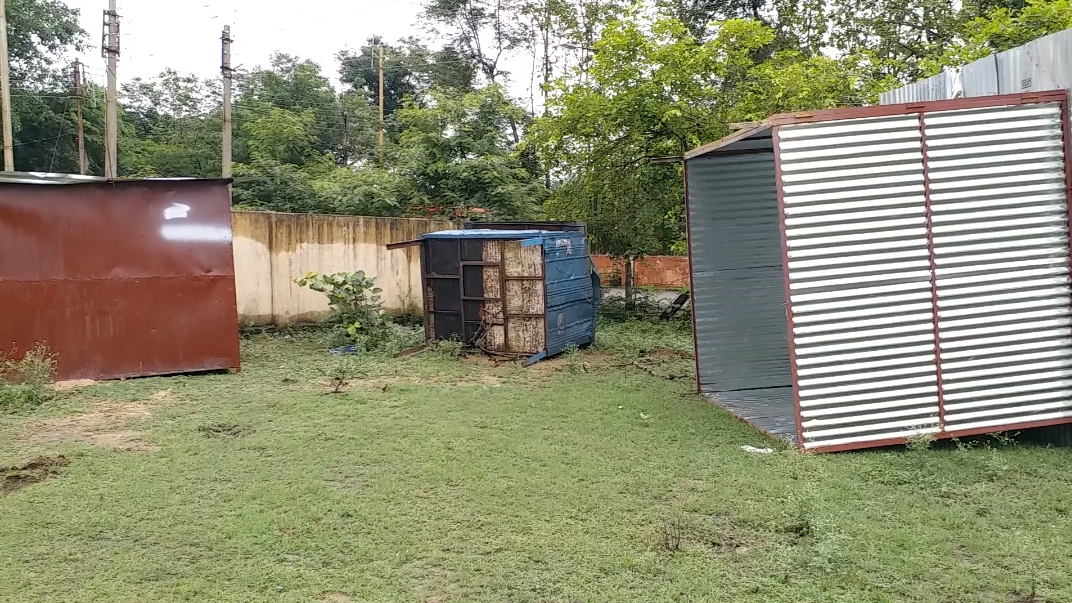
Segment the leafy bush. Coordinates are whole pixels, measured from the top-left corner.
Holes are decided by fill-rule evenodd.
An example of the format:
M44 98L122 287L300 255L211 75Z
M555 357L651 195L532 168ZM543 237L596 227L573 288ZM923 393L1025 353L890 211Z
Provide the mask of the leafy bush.
M343 272L327 275L311 272L295 281L298 285L323 293L328 297L332 314L327 321L338 326L346 338L354 342L361 341L367 347L375 349L385 340L390 338L391 331L390 327L391 319L382 308L381 288L375 287L375 278L366 276L362 270L357 272Z
M41 386L26 384L12 384L0 381L0 414L20 412L36 408L49 399L51 394Z
M52 382L55 372L55 356L45 344L38 343L26 353L22 359L17 361L9 359L6 354L0 354L0 413L18 412L35 408L50 398L51 392L45 387Z

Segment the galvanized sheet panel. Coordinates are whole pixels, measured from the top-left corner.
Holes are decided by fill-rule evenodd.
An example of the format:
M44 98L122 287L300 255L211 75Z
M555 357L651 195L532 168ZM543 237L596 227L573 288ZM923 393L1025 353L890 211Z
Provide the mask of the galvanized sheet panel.
M1022 46L982 58L963 67L961 72L965 97L1055 90L1064 90L1072 88L1072 30L1065 30L1035 40Z
M956 93L956 74L944 71L933 76L884 93L879 94L879 105L886 105L953 99Z
M795 355L795 369L805 448L857 444L938 432L938 401L924 189L923 155L917 114L783 126L778 133Z
M773 154L769 152L700 157L687 161L689 223L691 243L690 261L693 281L693 307L699 370L699 386L704 393L791 387L789 357ZM793 406L778 404L784 420L793 420Z
M934 245L946 431L953 432L1072 417L1072 329L1070 325L1068 226L1060 104L1054 103L924 114L932 204Z
M40 184L0 184L0 327L0 341L7 352L14 346L22 353L38 342L45 342L57 355L58 379L126 377L239 367L238 328L227 182L190 180L148 181L90 182L67 186Z

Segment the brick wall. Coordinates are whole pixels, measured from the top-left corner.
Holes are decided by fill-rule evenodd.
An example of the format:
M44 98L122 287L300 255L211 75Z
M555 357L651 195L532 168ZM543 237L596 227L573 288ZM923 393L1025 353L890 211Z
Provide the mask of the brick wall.
M689 265L687 257L677 256L649 256L634 261L634 281L636 286L651 286L657 289L677 289L689 285ZM611 257L604 255L593 255L593 260L602 280L604 286L614 286L611 281L612 272L617 271L619 280L624 273L624 266L621 260L615 262Z

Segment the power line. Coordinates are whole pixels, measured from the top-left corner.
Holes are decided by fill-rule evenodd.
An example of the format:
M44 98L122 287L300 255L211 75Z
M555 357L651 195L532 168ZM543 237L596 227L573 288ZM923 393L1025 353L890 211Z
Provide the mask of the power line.
M50 164L49 173L53 172L55 162L61 138L63 134L63 129L66 123L66 114L69 102L69 97L65 102L63 112L64 119L61 119L57 137L55 143Z
M39 143L44 142L49 142L61 138L62 134L52 137L40 139L29 141L15 141L12 146L21 146Z

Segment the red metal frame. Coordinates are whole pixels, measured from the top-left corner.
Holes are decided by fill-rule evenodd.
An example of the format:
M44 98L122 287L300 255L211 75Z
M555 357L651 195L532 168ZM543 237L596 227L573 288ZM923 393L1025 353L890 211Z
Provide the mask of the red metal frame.
M794 412L797 436L797 446L802 448L804 443L803 428L799 390L795 344L793 310L790 298L791 290L788 263L789 263L787 237L787 229L785 211L778 127L772 129L772 143L774 158L776 194L779 216L779 222L782 252L784 292L788 334L788 343L790 359L790 372L794 404Z
M763 123L772 126L811 123L846 119L879 117L937 111L957 110L998 106L1012 106L1050 102L1066 102L1067 94L1063 89L1043 92L1001 95L890 105L884 105L781 114L770 117Z
M940 341L935 253L932 229L933 220L930 178L927 139L924 114L922 111L919 115L919 125L921 140L921 148L924 188L925 216L925 227L929 261L932 319L934 345L933 349L936 372L936 381L938 405L938 414L939 428L944 431L945 415L944 387L942 377L941 348Z
M702 389L700 377L700 367L698 351L696 320L696 303L694 275L695 269L693 258L691 227L690 202L688 180L688 161L682 163L683 169L687 247L689 262L689 278L691 309L691 316L694 352L694 363L697 393L702 393Z
M1069 220L1068 225L1068 230L1070 246L1070 256L1069 258L1070 270L1072 270L1072 126L1070 126L1070 108L1068 99L1066 97L1061 103L1061 123L1062 129L1065 167L1066 205Z
M935 440L940 440L991 434L1009 431L1014 431L1059 425L1068 424L1072 419L1059 419L1046 421L1026 422L1007 425L1003 425L950 432L941 432L933 434ZM889 439L850 443L824 447L820 446L809 449L809 452L837 452L857 450L868 448L874 448L904 445L910 442L913 438L891 438Z

